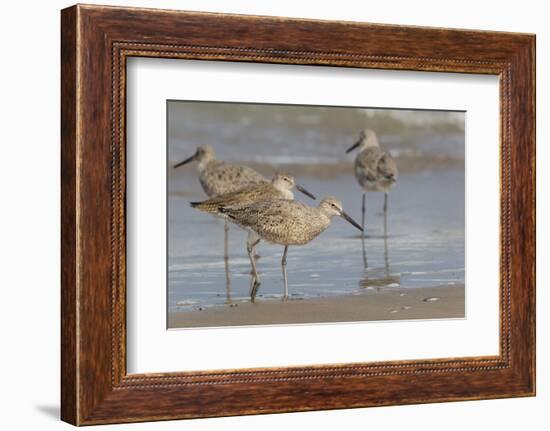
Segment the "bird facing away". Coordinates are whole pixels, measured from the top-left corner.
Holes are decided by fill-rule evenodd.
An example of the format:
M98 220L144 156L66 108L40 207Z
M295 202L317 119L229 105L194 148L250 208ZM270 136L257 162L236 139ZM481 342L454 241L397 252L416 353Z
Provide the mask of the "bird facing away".
M387 210L388 192L396 183L398 176L398 171L396 163L390 154L381 149L375 132L367 129L361 132L358 141L345 152L349 153L357 148L359 152L356 157L354 168L355 175L358 182L364 191L362 199L362 218L363 236L365 233L365 220L366 198L366 192L384 192L384 233L387 234Z
M198 147L194 155L174 165L175 169L193 161L198 161L197 169L199 180L203 189L209 198L224 194L233 192L254 184L260 184L268 182L262 175L253 169L246 166L233 164L216 159L214 149L208 145Z
M256 235L254 231L230 218L224 213L220 211L220 208L227 208L251 205L258 202L275 199L290 200L294 199L293 187L295 187L301 192L312 199L316 199L314 195L298 184L292 176L286 173L279 172L275 174L271 182L260 184L250 186L235 192L225 194L200 202L190 202L191 206L205 212L217 215L221 215L241 226L248 231L247 248L247 252L251 263L253 276L250 291L251 298L253 299L261 281L257 271L254 255L254 250L260 241L260 238Z
M297 201L280 199L264 201L245 206L235 207L220 207L220 211L240 225L254 231L262 239L268 242L284 246L284 251L281 263L284 282L284 300L288 299L288 287L286 267L286 259L289 245L304 245L310 242L330 226L331 219L335 216L341 216L361 231L362 229L351 217L344 212L341 201L333 197L327 197L321 201L317 208L308 206Z

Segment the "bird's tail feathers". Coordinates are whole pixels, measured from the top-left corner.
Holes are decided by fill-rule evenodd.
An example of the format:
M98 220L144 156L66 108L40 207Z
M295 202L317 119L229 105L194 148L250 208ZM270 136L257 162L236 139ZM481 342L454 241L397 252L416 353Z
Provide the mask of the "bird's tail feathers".
M210 202L206 201L201 201L203 202L190 202L190 206L204 212L215 214L217 211L217 207L216 205L212 205Z

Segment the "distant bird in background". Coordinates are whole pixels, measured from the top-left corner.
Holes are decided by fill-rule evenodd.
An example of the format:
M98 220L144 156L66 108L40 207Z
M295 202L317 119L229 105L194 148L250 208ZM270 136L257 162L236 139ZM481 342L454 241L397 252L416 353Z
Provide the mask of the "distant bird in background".
M191 202L190 205L202 211L221 216L227 218L226 214L219 209L222 208L228 208L246 206L263 201L276 199L293 200L294 198L293 187L312 199L315 199L315 196L298 184L292 176L283 172L279 172L274 175L272 182L253 185L231 193L227 193L201 202ZM253 275L250 291L251 298L254 299L257 290L260 284L260 278L257 271L254 255L254 250L260 241L260 238L256 235L254 231L243 225L235 219L228 218L248 231L247 248L247 252L251 263Z
M219 211L240 225L253 231L262 239L270 243L284 245L284 251L281 263L284 282L284 291L283 300L288 299L288 287L286 265L287 252L290 245L304 245L310 242L329 227L331 220L334 216L340 216L360 230L362 229L351 217L344 212L341 201L333 197L327 197L321 201L317 208L308 206L294 200L269 200L256 203L248 206L230 207L220 207Z
M384 192L384 234L387 235L387 217L388 195L389 190L395 185L398 177L398 170L395 161L389 153L381 149L376 135L374 131L368 129L361 131L358 141L345 152L349 153L357 148L359 152L356 156L354 170L356 178L363 190L362 203L362 219L363 237L365 234L366 192Z

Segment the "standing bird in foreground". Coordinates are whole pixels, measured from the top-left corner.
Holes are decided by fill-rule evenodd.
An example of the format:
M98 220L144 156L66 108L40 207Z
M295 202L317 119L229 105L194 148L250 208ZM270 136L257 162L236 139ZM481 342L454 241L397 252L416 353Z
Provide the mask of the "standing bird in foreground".
M288 289L286 265L287 252L290 245L304 245L310 242L330 226L332 217L340 216L362 231L360 226L349 216L343 210L341 201L333 197L327 197L321 201L317 208L308 206L294 200L271 200L259 202L248 206L232 207L220 207L219 211L240 225L253 231L262 239L270 243L284 245L284 251L281 263L284 282L284 293L283 300L288 299Z
M398 170L395 161L389 153L381 149L375 132L367 129L361 132L358 141L345 152L349 153L358 147L359 152L356 157L354 169L356 178L360 185L364 189L362 200L362 219L363 237L365 234L366 192L384 192L384 234L387 235L387 210L388 192L396 183L398 176Z
M261 239L256 235L254 231L241 224L236 220L227 217L226 213L220 211L220 208L228 208L246 206L259 202L276 199L291 200L295 199L292 191L294 187L312 199L316 199L314 195L301 186L296 183L294 178L288 174L280 172L275 174L271 182L249 186L235 192L225 194L200 202L191 202L190 205L202 211L221 216L234 222L248 231L247 248L247 252L251 263L253 275L250 291L251 298L254 299L255 294L260 284L260 278L257 272L256 264L254 256L254 250Z

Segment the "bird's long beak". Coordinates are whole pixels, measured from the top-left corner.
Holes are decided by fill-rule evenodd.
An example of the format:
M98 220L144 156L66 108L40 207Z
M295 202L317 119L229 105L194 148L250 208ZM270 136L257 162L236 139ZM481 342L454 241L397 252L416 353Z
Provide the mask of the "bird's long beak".
M351 147L346 150L346 153L349 153L358 147L361 141L358 141L351 146Z
M363 228L356 222L347 214L343 211L342 211L340 215L343 218L351 224L362 232L363 232Z
M307 190L301 186L297 184L295 184L295 186L297 189L298 190L307 196L314 200L316 200L316 197L311 193Z
M173 168L177 168L195 160L197 156L197 153L195 153L195 154L188 158L174 165Z

